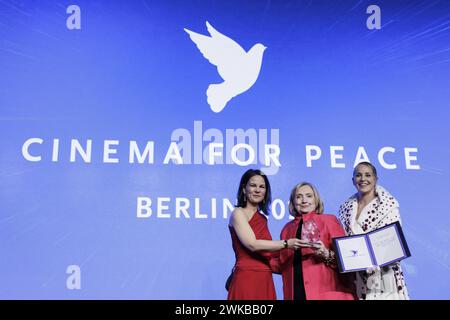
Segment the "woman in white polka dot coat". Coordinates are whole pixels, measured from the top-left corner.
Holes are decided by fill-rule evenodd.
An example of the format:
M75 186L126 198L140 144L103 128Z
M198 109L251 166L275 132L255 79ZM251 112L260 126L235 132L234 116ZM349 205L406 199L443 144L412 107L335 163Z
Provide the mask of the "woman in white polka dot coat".
M363 234L397 221L401 223L399 211L399 205L396 199L386 190L377 184L377 175L376 168L371 164L367 162L361 162L355 168L353 174L353 182L358 192L348 199L339 209L339 217L347 235ZM368 300L408 300L409 298L400 262L397 262L381 268L371 268L366 271L357 272L356 277L356 286L358 298Z

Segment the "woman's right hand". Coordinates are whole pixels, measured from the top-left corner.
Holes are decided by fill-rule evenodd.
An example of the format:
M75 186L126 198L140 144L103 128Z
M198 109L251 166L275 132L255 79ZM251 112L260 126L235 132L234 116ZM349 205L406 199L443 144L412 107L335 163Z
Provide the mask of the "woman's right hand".
M309 248L313 246L307 241L298 239L299 238L292 238L288 240L287 239L288 244L288 248L296 250L303 247L304 248Z

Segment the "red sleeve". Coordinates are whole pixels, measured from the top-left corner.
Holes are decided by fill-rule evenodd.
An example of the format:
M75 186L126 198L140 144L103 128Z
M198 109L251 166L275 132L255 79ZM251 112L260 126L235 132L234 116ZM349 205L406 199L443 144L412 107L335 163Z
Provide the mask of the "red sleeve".
M280 239L283 240L289 240L285 238L287 237L286 236L288 235L286 235L289 224L288 222L283 228L280 233Z
M334 215L329 215L329 219L327 219L327 227L329 232L330 238L330 242L332 238L345 236L345 232L342 226L338 220Z
M280 257L280 251L277 251L272 253L272 257L269 261L272 272L277 274L281 274Z
M324 243L326 247L327 247L335 253L336 251L333 245L332 239L336 237L340 237L345 236L345 231L337 218L333 215L327 215L326 225L328 233L329 233L328 238L329 236L329 245L328 245ZM337 269L337 265L335 264L336 262L328 266L332 268L333 269Z

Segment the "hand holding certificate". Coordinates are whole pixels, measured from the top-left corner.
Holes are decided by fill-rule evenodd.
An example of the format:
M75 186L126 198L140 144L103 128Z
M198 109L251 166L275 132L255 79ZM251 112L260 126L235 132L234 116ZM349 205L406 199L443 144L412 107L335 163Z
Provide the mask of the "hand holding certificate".
M406 258L411 255L399 222L395 222L366 234L357 235L345 237L333 238L334 247L336 248L336 253L338 257L338 264L340 272L348 272L364 270L371 267L376 266L381 267Z

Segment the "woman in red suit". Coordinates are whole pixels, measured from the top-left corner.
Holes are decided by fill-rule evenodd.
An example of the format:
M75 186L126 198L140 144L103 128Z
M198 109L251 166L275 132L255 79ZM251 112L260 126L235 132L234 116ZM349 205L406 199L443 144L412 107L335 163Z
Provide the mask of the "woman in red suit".
M281 233L281 239L297 237L302 239L301 248L297 250L284 250L279 253L278 264L273 264L275 271L282 274L284 296L284 300L355 300L353 281L348 274L343 275L338 272L336 263L335 254L332 248L332 238L346 235L335 215L323 214L323 203L316 188L312 184L304 182L297 185L291 192L289 208L291 214L296 218L284 226Z
M230 218L229 227L236 259L233 274L228 293L228 300L275 300L276 296L270 263L271 253L284 248L300 248L301 241L292 237L288 240L273 241L267 225L267 215L271 200L271 192L268 178L259 170L250 169L244 173L240 182L237 197L238 203Z

